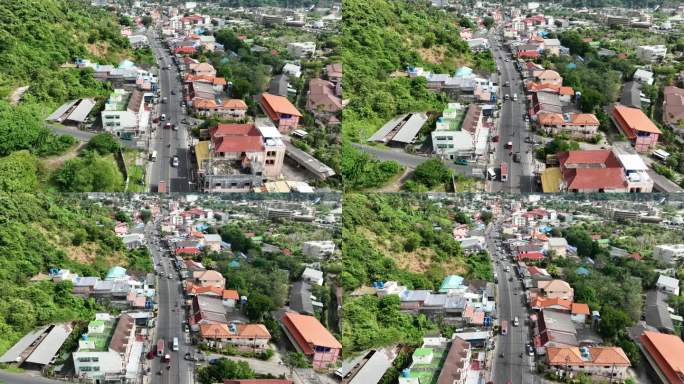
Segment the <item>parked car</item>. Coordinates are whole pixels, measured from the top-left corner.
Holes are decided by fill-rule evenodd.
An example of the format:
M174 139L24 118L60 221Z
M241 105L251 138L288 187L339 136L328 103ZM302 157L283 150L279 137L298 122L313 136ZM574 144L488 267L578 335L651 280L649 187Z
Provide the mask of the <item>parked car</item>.
M179 165L179 157L175 155L172 158L171 163L172 167L178 167Z
M457 165L461 165L466 166L468 165L468 161L465 159L464 159L460 158L462 159L457 159L453 162Z

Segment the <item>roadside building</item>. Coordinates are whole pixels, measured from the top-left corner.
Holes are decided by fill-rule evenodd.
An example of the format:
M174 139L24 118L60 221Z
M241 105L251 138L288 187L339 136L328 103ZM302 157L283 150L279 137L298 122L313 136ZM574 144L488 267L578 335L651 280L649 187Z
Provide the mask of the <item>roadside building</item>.
M101 113L102 124L105 131L123 139L133 139L138 137L146 132L149 121L149 112L145 111L143 94L140 90L135 90L130 92L123 89L115 89L109 97Z
M281 133L288 133L292 130L297 128L302 115L292 103L286 98L282 96L278 96L267 93L262 93L260 100L260 107L276 126Z
M314 369L321 370L327 370L335 365L340 355L342 346L334 337L315 317L288 312L281 318L281 326L286 335L298 351L310 358Z
M626 107L618 104L614 106L611 115L612 120L623 134L625 134L635 148L637 152L642 153L656 148L661 132L657 126L645 115L641 109Z
M640 338L640 348L648 363L653 370L655 378L661 383L666 384L684 384L684 359L680 358L684 355L684 343L678 336L658 333L650 331L645 331Z
M550 367L555 371L569 374L584 373L589 375L593 378L603 378L607 380L623 380L626 376L627 369L631 366L630 362L624 351L618 347L549 347L547 350L547 361Z

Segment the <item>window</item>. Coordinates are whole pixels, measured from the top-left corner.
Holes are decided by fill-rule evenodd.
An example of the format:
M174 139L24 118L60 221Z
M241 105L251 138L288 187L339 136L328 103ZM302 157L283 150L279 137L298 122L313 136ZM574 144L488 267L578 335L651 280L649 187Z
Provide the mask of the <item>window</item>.
M274 165L275 161L271 159L267 160L265 162L266 165Z
M100 370L99 366L95 366L93 367L92 368L93 371L98 371Z
M80 362L88 362L92 360L88 357L79 357L78 360Z
M99 362L99 357L94 357L90 360L93 362Z
M274 151L268 151L267 154L267 156L276 156L276 152Z
M88 372L92 370L92 367L86 366L82 366L78 369L83 372Z

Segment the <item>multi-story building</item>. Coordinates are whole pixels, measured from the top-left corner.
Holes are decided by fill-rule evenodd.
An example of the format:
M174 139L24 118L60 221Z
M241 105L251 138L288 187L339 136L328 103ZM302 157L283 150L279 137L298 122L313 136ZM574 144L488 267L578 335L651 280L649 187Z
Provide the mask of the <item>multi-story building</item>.
M326 256L329 256L333 254L335 250L335 243L329 240L327 241L308 241L303 243L302 250L302 254L307 256L316 258L320 259Z
M82 379L95 383L116 381L120 383L137 382L138 374L137 370L143 346L141 341L136 341L135 334L135 319L125 313L117 319L106 313L99 313L94 320L88 324L88 332L79 339L78 349L72 355L75 372Z
M657 259L670 265L676 264L681 262L684 258L684 244L663 244L656 246L653 252L653 257Z
M282 329L297 351L302 353L311 359L313 368L319 370L327 370L334 367L340 355L342 346L328 330L313 316L302 315L292 312L288 312L283 315L281 322Z
M663 60L665 58L667 51L666 45L645 45L643 46L638 46L636 54L638 58L646 62L651 62Z
M659 383L668 384L684 384L684 359L681 358L684 356L684 343L678 336L655 332L647 331L640 336L640 342L639 346Z
M260 351L267 348L271 335L263 324L221 323L206 323L200 325L199 329L200 337L207 342L216 343L222 346L229 345L240 349L254 351Z
M278 128L281 133L288 133L292 130L298 128L299 119L303 116L297 109L286 97L273 95L266 93L262 93L260 100L260 104L261 108L264 112Z
M102 124L105 131L123 139L131 139L136 138L145 133L149 122L149 113L145 112L143 92L136 90L130 92L123 89L115 89L107 101L101 114Z
M549 347L546 349L548 365L554 370L570 374L581 373L589 374L592 378L610 380L622 381L626 376L626 371L631 365L629 359L620 347Z
M655 148L658 143L659 136L661 132L657 126L645 115L641 109L626 107L618 104L613 107L611 114L611 118L621 132L625 134L635 148L638 153L643 153Z

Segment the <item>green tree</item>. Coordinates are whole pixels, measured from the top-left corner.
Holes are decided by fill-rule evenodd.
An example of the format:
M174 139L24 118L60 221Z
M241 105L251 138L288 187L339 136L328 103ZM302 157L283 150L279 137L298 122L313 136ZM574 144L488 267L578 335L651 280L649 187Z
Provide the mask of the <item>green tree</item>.
M144 209L140 211L139 216L140 214L140 218L144 223L148 223L151 220L152 216L152 214L150 210L148 209Z
M247 304L245 310L248 317L253 321L263 321L264 318L269 315L270 312L276 308L271 297L258 293L254 293L249 296Z
M310 361L303 353L299 352L290 352L283 357L283 364L290 369L291 375L295 368L307 368L311 367Z
M86 147L87 149L95 151L101 155L117 152L121 147L119 141L113 135L109 133L101 133L92 137L89 141Z
M411 178L415 182L428 188L432 188L450 181L452 172L440 159L431 159L426 161L425 161L417 166Z
M222 382L226 379L250 379L256 377L255 373L246 361L235 361L224 358L220 358L212 364L198 369L197 373L198 381L203 384L213 384L218 382Z
M488 224L490 223L493 217L493 215L491 211L487 210L482 210L480 213L480 220L484 221L483 222L483 223Z
M12 153L10 155L0 159L0 191L9 192L35 192L38 186L38 180L37 176L38 170L38 160L26 150Z

